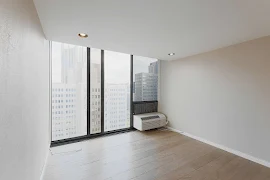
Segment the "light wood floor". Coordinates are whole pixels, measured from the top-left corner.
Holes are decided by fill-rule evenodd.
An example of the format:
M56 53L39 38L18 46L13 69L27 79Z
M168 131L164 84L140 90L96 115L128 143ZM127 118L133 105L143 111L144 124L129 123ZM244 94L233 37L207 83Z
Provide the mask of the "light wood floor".
M142 133L137 131L109 136L58 147L52 148L53 155L50 154L45 172L45 180L99 180L103 179L114 180L126 180L130 179L139 180L148 180L152 179L159 180L270 180L270 169L250 161L200 142L174 132L155 130Z

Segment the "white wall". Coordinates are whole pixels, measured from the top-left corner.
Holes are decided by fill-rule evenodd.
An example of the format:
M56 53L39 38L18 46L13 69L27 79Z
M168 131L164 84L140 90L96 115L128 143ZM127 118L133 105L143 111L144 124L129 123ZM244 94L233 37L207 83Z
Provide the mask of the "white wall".
M160 111L167 115L170 122L169 126L173 128L207 140L250 155L256 158L270 162L270 60L270 36L214 51L174 61L162 61L161 66L161 92Z
M0 0L0 180L39 180L42 170L49 149L49 73L49 45L44 36L33 2L29 0Z

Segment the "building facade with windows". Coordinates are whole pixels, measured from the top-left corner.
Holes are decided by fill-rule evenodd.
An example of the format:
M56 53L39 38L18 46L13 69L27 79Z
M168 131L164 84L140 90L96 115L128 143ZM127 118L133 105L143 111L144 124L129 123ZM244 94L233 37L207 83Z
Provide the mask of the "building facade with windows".
M55 140L72 137L72 136L76 135L78 131L80 131L83 125L83 124L80 123L83 121L77 121L77 118L85 118L80 116L80 113L76 113L81 110L81 105L76 101L77 99L77 95L80 94L77 89L76 85L72 85L59 83L60 84L54 84L54 86L52 89L52 118L53 122L52 137Z
M159 62L158 61L150 63L150 65L148 67L148 71L149 73L158 74Z
M128 84L106 84L105 86L104 117L105 131L109 131L112 130L125 128L130 127L130 85Z
M90 100L91 108L91 112L90 119L91 117L90 126L90 130L91 134L100 133L101 131L101 76L101 68L100 64L91 63L91 83L90 87L91 91L91 102Z
M155 101L157 100L158 92L157 93L158 87L158 76L157 74L149 73L139 73L135 75L135 101Z

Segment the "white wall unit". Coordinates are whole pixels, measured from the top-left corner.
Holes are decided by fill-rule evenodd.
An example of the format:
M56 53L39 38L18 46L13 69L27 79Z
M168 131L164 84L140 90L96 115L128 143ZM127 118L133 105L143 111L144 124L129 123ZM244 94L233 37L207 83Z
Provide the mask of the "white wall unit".
M143 114L133 115L133 126L138 130L142 131L154 129L159 128L165 126L166 126L167 122L166 117L164 114L158 112L154 112L152 113L147 113Z

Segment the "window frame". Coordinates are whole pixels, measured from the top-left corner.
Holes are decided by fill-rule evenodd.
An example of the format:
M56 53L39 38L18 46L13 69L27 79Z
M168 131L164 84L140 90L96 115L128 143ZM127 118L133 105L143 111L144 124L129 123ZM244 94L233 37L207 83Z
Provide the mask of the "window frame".
M101 94L101 133L91 134L91 108L90 110L91 104L90 106L91 100L91 65L91 48L87 46L87 56L86 54L87 60L87 74L86 72L87 80L87 135L80 136L53 141L52 138L52 126L53 122L52 115L52 41L50 41L49 46L49 58L50 60L49 65L50 69L49 74L49 81L50 79L49 86L49 97L50 108L49 106L50 113L49 111L50 119L50 126L51 134L50 132L51 138L50 136L51 142L51 147L53 147L71 143L77 142L94 138L108 135L121 133L126 132L133 131L135 130L133 126L133 105L139 103L159 102L157 101L146 101L148 102L140 101L133 101L133 61L134 57L131 53L130 56L130 127L128 128L121 129L109 131L104 131L104 76L104 51L105 50L101 49L101 90L100 88ZM160 72L159 70L158 79L158 98L159 96L159 86Z
M67 144L98 137L113 134L121 133L135 130L133 127L133 117L131 112L130 115L130 126L131 127L122 129L109 131L107 132L104 131L104 50L101 49L101 132L99 133L94 134L90 134L91 126L91 114L90 110L91 104L90 106L91 100L91 71L90 73L91 67L91 48L87 46L87 74L86 72L87 80L87 135L80 136L53 141L52 138L52 120L53 122L52 115L52 42L50 41L49 49L50 53L50 72L49 76L50 82L49 86L50 88L49 92L50 100L49 99L50 105L50 119L51 141L51 147ZM130 73L130 78L131 82L133 81L133 55L130 55L130 64L131 68ZM130 84L130 88L131 98L133 98L132 93L133 83L131 83ZM130 110L132 113L132 103L130 103Z

